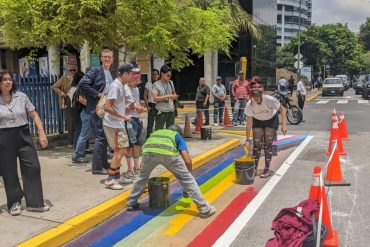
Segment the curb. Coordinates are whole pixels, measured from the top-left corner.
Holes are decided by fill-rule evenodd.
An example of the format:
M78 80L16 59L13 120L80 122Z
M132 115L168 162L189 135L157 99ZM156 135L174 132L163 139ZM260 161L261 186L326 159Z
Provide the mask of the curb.
M317 97L321 95L321 93L316 93L316 94L311 96L307 98L306 97L306 102L311 102L312 101Z
M126 200L132 190L130 189L117 196L114 197L58 225L28 240L17 245L19 247L34 246L32 247L51 246L60 246L76 238L100 223L122 210L126 207ZM193 169L195 169L236 147L240 145L240 139L231 139L231 140L217 147L197 156L192 158L193 164ZM159 175L160 176L169 177L172 182L176 178L168 171L167 171Z

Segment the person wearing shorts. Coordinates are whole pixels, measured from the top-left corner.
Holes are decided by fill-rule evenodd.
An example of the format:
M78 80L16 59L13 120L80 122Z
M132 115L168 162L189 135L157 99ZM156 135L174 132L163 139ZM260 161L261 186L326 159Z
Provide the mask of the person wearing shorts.
M103 123L104 133L107 139L108 144L114 151L111 165L109 170L107 179L105 179L105 186L111 189L118 190L125 189L119 182L120 176L120 167L122 158L126 155L128 145L129 147L128 136L125 127L125 121L131 121L131 117L126 114L125 109L126 93L125 95L124 85L131 81L133 68L132 64L123 64L118 69L118 77L108 86L107 95L107 99L105 107L105 115L103 119Z
M141 167L141 159L142 161L141 152L141 142L140 142L143 129L143 124L139 117L141 112L143 112L143 108L140 103L140 95L138 87L141 81L140 82L141 75L139 71L136 71L133 75L132 80L127 84L124 87L126 94L126 112L131 118L131 124L135 134L136 141L132 142L129 137L129 147L127 153L126 159L127 163L127 172L124 173L122 177L122 182L125 184L133 183L133 182L140 173ZM126 123L126 130L127 128L127 121Z

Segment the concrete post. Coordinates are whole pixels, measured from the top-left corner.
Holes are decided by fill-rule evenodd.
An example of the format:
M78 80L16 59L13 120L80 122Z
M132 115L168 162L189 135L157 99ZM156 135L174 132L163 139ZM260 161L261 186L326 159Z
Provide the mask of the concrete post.
M215 50L213 51L212 52L212 80L211 85L215 84L216 78L218 75L218 52L219 51Z
M212 70L212 51L207 51L204 55L204 77L207 85L210 87L212 86L212 79L213 75Z
M60 62L60 50L58 46L54 44L55 45L51 45L47 48L48 50L48 60L50 75L60 75L60 67L61 69Z
M86 69L86 68L90 67L90 48L87 41L85 41L81 49L80 53L80 57L81 71L85 73Z

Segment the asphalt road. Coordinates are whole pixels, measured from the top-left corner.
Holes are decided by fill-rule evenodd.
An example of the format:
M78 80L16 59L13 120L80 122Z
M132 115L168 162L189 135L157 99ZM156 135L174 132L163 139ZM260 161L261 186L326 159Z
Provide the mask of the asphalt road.
M369 246L370 238L369 230L370 226L370 199L368 189L370 185L369 179L370 175L369 163L370 135L370 103L362 101L361 96L355 95L354 89L346 91L344 97L318 97L314 101L306 103L304 110L304 116L305 122L295 126L288 126L288 134L307 134L314 137L299 155L279 182L236 238L232 245L236 247L241 246L265 246L266 241L274 235L270 229L272 221L282 208L295 206L301 201L308 198L312 175L313 166L320 165L325 169L328 158L325 153L329 138L329 128L331 117L331 112L334 107L338 113L344 111L347 122L347 126L351 139L343 144L348 154L340 157L343 177L348 181L352 183L350 187L326 187L327 194L333 228L338 231L339 241L339 246L351 246L356 247Z

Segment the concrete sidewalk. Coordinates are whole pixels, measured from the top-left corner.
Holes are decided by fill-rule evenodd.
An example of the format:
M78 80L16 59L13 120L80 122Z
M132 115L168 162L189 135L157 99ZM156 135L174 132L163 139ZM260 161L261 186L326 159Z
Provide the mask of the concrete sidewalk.
M91 175L91 164L83 165L72 164L71 159L71 149L68 149L64 146L38 152L41 164L44 195L46 203L51 206L51 211L43 213L33 213L23 210L21 216L13 217L9 215L7 211L5 191L1 188L0 193L1 208L0 215L0 229L1 235L0 242L0 246L14 246L35 236L46 231L55 234L63 233L63 228L73 227L66 222L71 222L71 218L114 198L128 193L132 185L126 187L125 192L106 189L102 183L105 176ZM239 144L237 137L222 133L213 133L213 139L205 141L196 136L187 140L188 145L192 158L196 157L198 166L204 164L207 159L216 157ZM220 150L208 157L199 158L201 154L223 145L231 140L234 140L228 149L224 147L225 150ZM94 222L110 217L109 212L102 211L104 214L95 213L90 217L95 217ZM165 172L165 167L159 166L151 175L156 176ZM124 201L118 201L117 207L124 208ZM126 169L125 161L123 161L122 172ZM48 242L49 246L55 246L52 242ZM82 232L77 232L72 233L76 236ZM87 224L88 221L84 221L80 224ZM87 156L91 161L91 154ZM91 227L86 225L87 229ZM23 208L25 204L23 200Z

